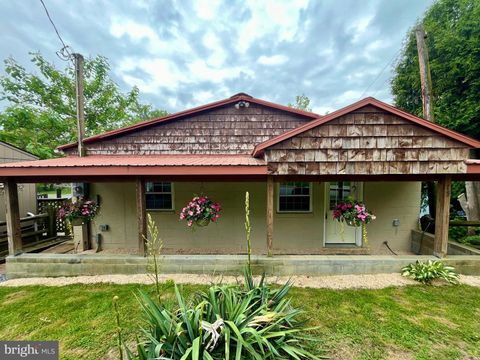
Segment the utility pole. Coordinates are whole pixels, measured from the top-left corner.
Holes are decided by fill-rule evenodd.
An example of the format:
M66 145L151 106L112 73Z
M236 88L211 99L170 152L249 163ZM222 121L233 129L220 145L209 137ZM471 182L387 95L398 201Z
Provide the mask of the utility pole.
M434 123L433 106L432 96L431 94L432 84L429 64L428 51L425 42L427 35L422 25L420 23L415 30L419 63L422 97L423 118ZM436 214L436 189L434 181L426 182L428 199L429 212L431 217L435 218Z
M76 93L77 115L77 124L78 146L78 154L80 157L85 156L85 151L83 142L85 135L84 107L84 100L83 77L83 67L84 59L82 55L78 53L74 53L73 55L75 67Z
M429 121L434 122L432 94L432 84L429 63L428 50L425 44L425 40L427 37L426 33L422 25L418 25L415 32L416 34L417 48L419 61L421 84L422 95L423 115L425 119Z

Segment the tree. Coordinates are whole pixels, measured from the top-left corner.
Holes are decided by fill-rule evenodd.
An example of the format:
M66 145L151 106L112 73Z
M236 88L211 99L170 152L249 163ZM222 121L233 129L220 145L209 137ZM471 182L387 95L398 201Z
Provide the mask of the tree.
M76 110L74 69L70 67L60 70L50 63L39 53L31 53L31 60L38 71L33 73L29 72L12 58L5 59L5 76L0 77L0 99L8 101L8 105L0 115L0 140L4 140L43 158L54 157L54 149L61 144L76 141ZM153 109L151 105L139 103L139 90L135 87L126 94L122 93L109 74L110 68L107 58L99 56L85 60L84 71L85 119L86 135L89 136L128 125L142 120L167 115L166 111Z
M428 49L431 75L434 110L434 115L437 123L448 128L467 134L480 140L480 99L480 1L474 0L439 0L428 9L421 22L427 33L426 45ZM391 82L395 105L400 108L417 115L422 116L422 102L415 34L415 27L408 32L401 59L396 66L394 76ZM480 194L480 183L474 186L467 185L467 197L471 206L478 208L475 193ZM462 182L452 188L458 193L452 195L457 196L466 189ZM479 209L470 208L471 214L478 213L472 217L477 219Z
M310 102L311 102L309 98L303 94L302 95L298 95L297 94L294 105L293 103L288 103L288 106L297 109L311 112L312 110L310 107Z
M480 87L480 2L475 0L440 0L432 5L423 18L422 23L427 33L426 43L428 47L433 88L434 110L436 122L451 129L465 133L480 140L480 103L479 99ZM395 69L395 74L391 84L396 106L418 115L422 115L422 103L415 34L414 27L408 34L402 57Z

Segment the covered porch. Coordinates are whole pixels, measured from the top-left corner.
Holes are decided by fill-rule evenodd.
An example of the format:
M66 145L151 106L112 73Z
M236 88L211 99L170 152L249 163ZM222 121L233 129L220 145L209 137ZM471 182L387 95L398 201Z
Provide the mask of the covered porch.
M230 271L245 260L244 206L245 192L249 191L251 200L252 246L258 268L271 273L314 274L396 272L405 264L419 259L442 258L452 261L470 275L478 270L477 262L480 258L467 252L463 255L449 255L448 234L451 180L474 180L479 178L480 166L474 161L464 162L465 173L416 174L406 173L384 174L320 174L278 173L263 160L245 156L227 156L211 155L194 157L170 156L99 156L75 157L11 164L0 168L6 191L9 256L7 260L7 275L11 277L41 275L59 276L70 275L92 275L97 272L134 273L145 270L145 243L147 214L151 214L157 225L164 244L163 261L166 272L191 272ZM89 197L99 199L101 211L88 227L92 251L81 254L24 254L20 231L17 183L66 182L89 184ZM331 219L332 204L351 194L367 203L378 218L368 226L368 243L354 229L341 226ZM437 208L432 246L416 249L411 237L418 228L421 181L435 181L437 185ZM179 220L178 212L194 195L204 193L222 204L223 214L219 222L194 231ZM170 209L153 209L148 194L170 193ZM169 184L165 191L155 191L153 184ZM292 194L308 197L302 200L281 198ZM307 206L302 210L288 207L293 204ZM95 246L100 246L102 251L95 253Z
M7 197L8 240L10 256L7 260L7 272L14 276L51 275L56 276L93 274L98 271L131 272L144 271L145 259L146 216L150 213L158 225L164 244L163 260L169 272L229 271L236 268L229 265L244 262L246 250L244 230L244 197L247 190L251 195L252 246L258 268L275 273L333 274L338 273L372 273L399 270L403 264L422 258L445 257L470 273L476 271L478 258L473 255L448 255L448 233L450 202L450 187L452 179L478 179L477 164L471 163L466 174L398 175L271 175L266 164L262 160L236 159L244 165L211 165L219 161L218 157L210 157L201 164L172 167L165 165L152 165L153 159L129 160L128 164L106 165L108 161L119 161L118 157L69 158L69 165L53 166L53 160L15 166L8 170L2 169ZM89 183L91 197L100 199L101 212L90 224L90 241L95 251L99 234L102 251L79 254L23 254L23 245L19 236L19 221L16 182L61 182ZM331 204L353 192L358 198L364 200L377 216L376 221L368 225L368 243L363 242L356 231L349 228L342 229L330 218ZM178 212L194 194L202 192L221 202L224 209L223 216L219 223L193 231L178 220ZM426 180L436 181L438 190L435 234L432 238L432 246L415 250L416 243L412 242L412 234L418 227L418 218L420 207L420 182ZM308 211L281 211L282 186L301 185L308 189L309 203ZM173 207L169 210L153 210L147 206L148 183L170 183Z
M135 175L88 175L85 167L71 166L69 170L76 169L84 175L49 177L23 176L20 181L72 181L89 189L88 197L95 199L100 203L100 213L89 223L89 236L90 248L104 255L119 254L143 255L145 251L146 222L147 214L151 215L158 227L164 244L163 251L164 255L240 255L246 253L245 229L245 193L249 191L252 247L253 254L272 256L290 255L413 255L412 230L419 230L418 220L420 211L420 181L411 177L346 176L296 175L268 175L266 166L256 165L248 174L226 175L200 173L208 170L200 166L196 169L187 169L192 175L168 174L152 174L153 168L148 169L150 174ZM204 228L192 229L179 220L179 212L195 194L202 193L221 203L223 209L221 220ZM421 254L442 257L448 254L448 226L451 176L445 175L438 180L438 198L435 236L431 250L422 249ZM333 207L349 195L365 202L378 218L366 227L368 235L364 238L361 228L352 228L332 219ZM20 233L15 180L8 178L5 182L8 193L9 253L14 256L23 252L23 242L16 236ZM167 208L155 207L157 199L169 198ZM113 169L97 167L95 172ZM157 189L159 185L169 189L162 192Z

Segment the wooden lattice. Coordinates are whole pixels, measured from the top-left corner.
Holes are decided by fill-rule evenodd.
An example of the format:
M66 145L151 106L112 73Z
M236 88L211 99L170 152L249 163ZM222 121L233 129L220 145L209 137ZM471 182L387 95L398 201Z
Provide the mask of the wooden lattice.
M66 198L57 198L53 199L43 198L38 198L37 203L38 213L48 213L55 221L55 229L57 234L62 233L67 234L69 230L67 224L65 220L58 217L58 211L63 204L70 199Z

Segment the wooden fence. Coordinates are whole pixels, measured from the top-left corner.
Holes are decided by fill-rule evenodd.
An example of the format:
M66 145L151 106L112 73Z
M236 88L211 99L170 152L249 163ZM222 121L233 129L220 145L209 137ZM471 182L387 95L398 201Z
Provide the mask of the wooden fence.
M22 243L22 247L24 251L33 251L37 248L41 248L47 243L57 238L57 234L55 230L55 218L53 218L47 213L40 213L42 214L20 218ZM0 259L3 259L8 253L7 225L5 221L0 222Z

